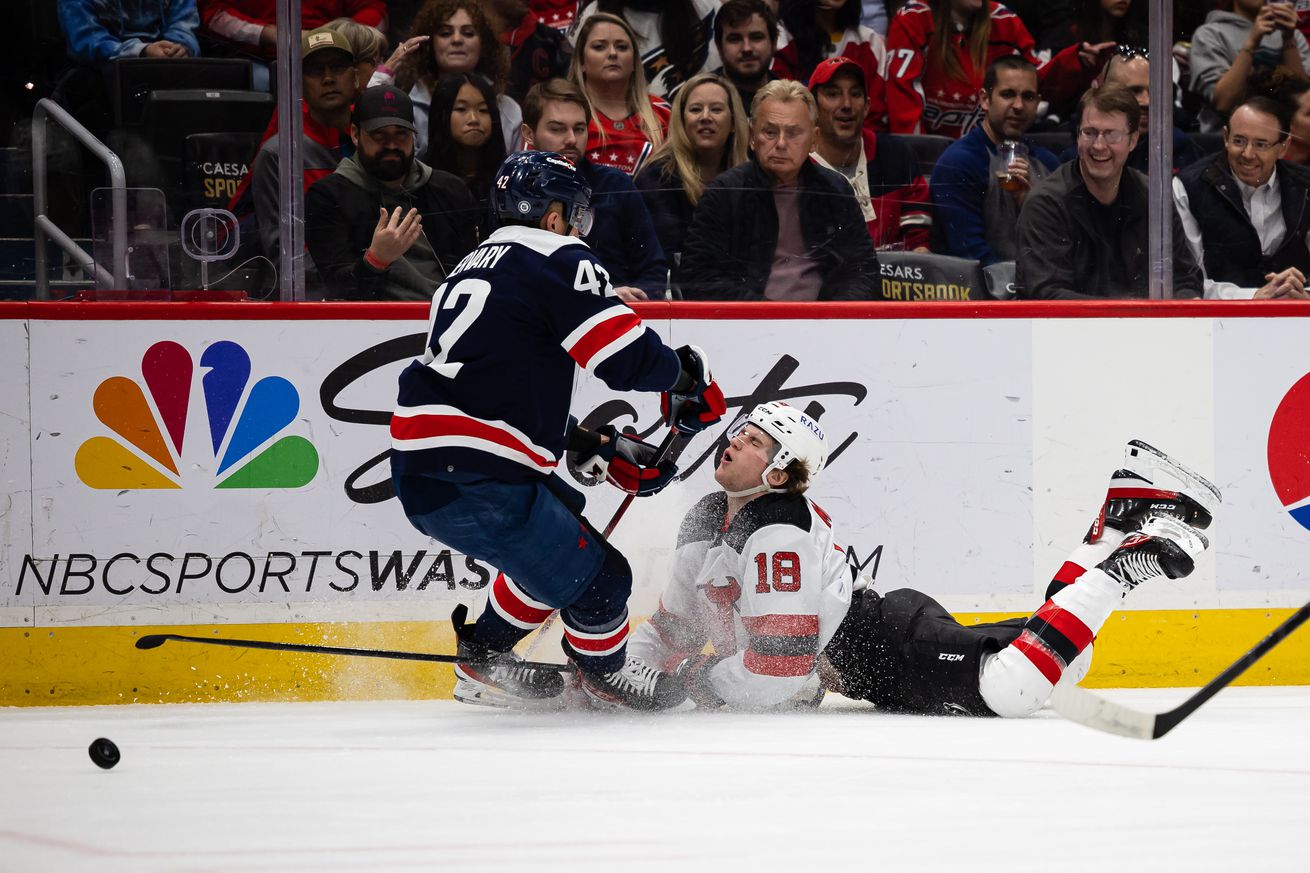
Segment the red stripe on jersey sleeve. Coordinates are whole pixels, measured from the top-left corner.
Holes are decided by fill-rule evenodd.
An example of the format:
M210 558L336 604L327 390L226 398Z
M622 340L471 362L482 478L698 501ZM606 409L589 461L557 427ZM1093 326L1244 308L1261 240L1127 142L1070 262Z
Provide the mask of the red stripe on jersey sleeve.
M786 636L797 637L816 636L819 632L819 620L817 615L796 615L771 614L760 616L742 616L742 623L747 632L753 636Z
M627 312L599 323L580 338L568 351L578 364L585 369L593 358L607 346L641 324L640 318L635 313Z
M744 653L744 666L750 672L757 675L780 677L806 676L812 671L817 655L789 656L775 656L761 655L748 648Z

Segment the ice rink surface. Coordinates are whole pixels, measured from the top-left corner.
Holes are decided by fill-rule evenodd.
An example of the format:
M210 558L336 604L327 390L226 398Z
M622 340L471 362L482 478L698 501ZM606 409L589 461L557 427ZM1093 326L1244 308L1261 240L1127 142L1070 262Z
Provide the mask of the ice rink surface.
M593 713L521 714L439 702L173 705L0 709L0 871L386 871L390 870L817 871L1301 871L1310 870L1310 688L1229 688L1161 740L1143 741L1102 734L1062 720L1049 709L1026 721L893 716L830 700L817 712L790 715L681 713L647 718ZM1143 709L1164 710L1191 692L1182 690L1101 692ZM86 746L101 735L118 743L123 761L109 772L92 765Z

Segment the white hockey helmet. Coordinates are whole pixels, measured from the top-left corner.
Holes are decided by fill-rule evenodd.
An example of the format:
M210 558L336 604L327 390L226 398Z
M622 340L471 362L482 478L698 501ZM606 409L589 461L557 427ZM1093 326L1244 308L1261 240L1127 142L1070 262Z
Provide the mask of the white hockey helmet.
M748 423L757 426L777 443L777 449L771 461L762 473L763 488L757 489L780 492L786 489L771 487L768 482L768 474L775 469L783 470L794 460L804 461L811 480L822 471L828 460L828 445L825 433L816 421L800 410L782 401L773 401L757 405L749 414L738 419L729 431L729 437L735 437Z

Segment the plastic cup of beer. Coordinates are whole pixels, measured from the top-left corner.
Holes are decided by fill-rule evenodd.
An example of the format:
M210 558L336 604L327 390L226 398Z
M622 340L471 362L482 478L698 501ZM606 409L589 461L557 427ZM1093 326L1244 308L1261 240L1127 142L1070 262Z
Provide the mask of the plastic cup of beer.
M1018 159L1027 159L1030 152L1024 143L1013 140L1005 140L997 146L998 166L996 170L997 183L1001 189L1010 192L1017 191L1023 187L1022 181L1013 175L1009 169Z

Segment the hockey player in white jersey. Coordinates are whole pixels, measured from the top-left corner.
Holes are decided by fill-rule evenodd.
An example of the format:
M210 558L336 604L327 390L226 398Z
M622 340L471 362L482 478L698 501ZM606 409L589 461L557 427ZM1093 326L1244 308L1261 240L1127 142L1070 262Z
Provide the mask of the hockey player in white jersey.
M725 409L722 393L711 377L704 352L691 346L672 350L613 294L606 271L578 236L590 228L589 191L573 163L551 152L518 152L505 159L491 191L492 206L503 225L463 259L434 294L424 354L403 370L391 425L393 482L408 519L418 530L467 555L487 561L502 571L490 586L487 606L474 624L466 624L463 605L451 616L458 639L456 698L466 702L544 708L558 705L563 683L557 672L520 666L510 649L556 610L561 612L566 653L577 666L584 692L602 705L658 710L683 702L682 683L626 656L631 570L626 560L582 515L584 498L554 473L566 447L600 454L609 481L638 496L656 492L677 470L657 457L656 448L612 430L599 439L570 432L569 407L577 368L584 368L617 390L660 391L668 425L690 434L718 421Z
M800 494L824 466L828 448L820 427L797 409L777 403L761 405L735 427L714 476L724 490L701 500L687 516L680 531L673 578L651 620L632 635L631 652L682 677L689 696L699 708L775 708L818 702L820 688L872 702L888 712L1026 716L1043 706L1058 681L1078 682L1089 668L1093 637L1124 596L1142 582L1188 576L1208 542L1200 530L1209 526L1220 497L1213 485L1157 450L1136 440L1128 444L1124 467L1113 474L1107 496L1084 542L1066 561L1047 592L1047 602L1029 618L963 627L933 598L909 588L878 594L853 575L826 515ZM714 653L702 652L708 639Z

